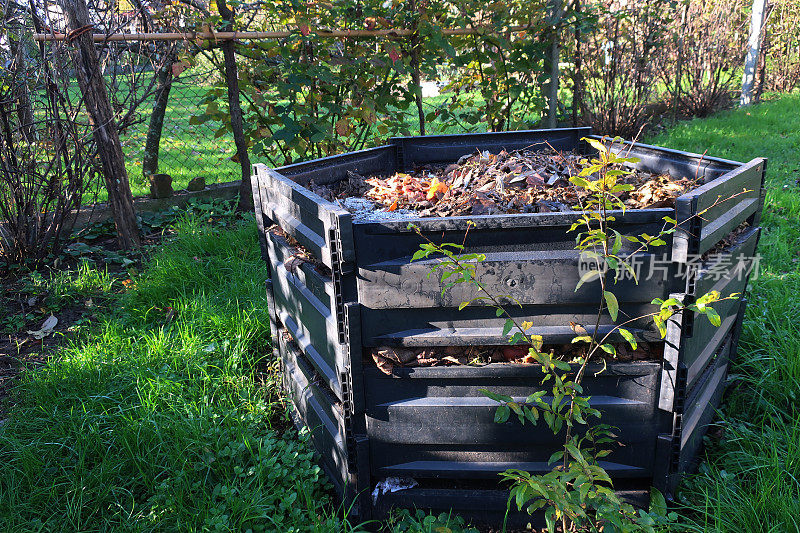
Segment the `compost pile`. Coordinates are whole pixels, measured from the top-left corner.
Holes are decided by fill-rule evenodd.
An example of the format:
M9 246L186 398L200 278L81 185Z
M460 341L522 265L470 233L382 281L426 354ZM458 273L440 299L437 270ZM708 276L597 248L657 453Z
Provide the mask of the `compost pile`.
M419 348L381 347L372 349L370 353L373 362L383 373L390 375L395 367L418 367L460 365L480 366L493 363L535 364L534 359L529 354L529 346L521 345L506 345L504 346L456 346ZM639 342L635 351L626 343L615 343L616 354L613 358L604 352L592 356L599 361L604 357L623 362L640 361L657 361L663 357L663 343L653 343ZM586 356L588 347L586 344L543 345L542 351L552 353L557 359L572 362Z
M581 155L570 152L520 150L495 154L484 151L463 156L456 163L445 166L422 166L409 173L396 173L390 176L365 177L350 171L347 179L328 185L308 184L312 191L327 199L338 203L353 213L356 218L368 218L369 211L379 211L383 216L399 211L406 216L431 217L572 211L581 206L588 193L569 182L569 177L578 175L582 168L591 164ZM694 180L633 170L631 174L618 177L618 183L632 184L633 190L621 193L617 196L630 209L673 207L675 198L694 186Z

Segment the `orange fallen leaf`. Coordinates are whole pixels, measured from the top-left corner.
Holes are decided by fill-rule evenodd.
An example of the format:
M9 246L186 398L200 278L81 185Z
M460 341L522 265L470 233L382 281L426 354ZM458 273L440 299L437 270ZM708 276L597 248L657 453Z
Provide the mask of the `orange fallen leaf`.
M444 193L448 191L448 186L438 180L438 178L434 177L430 184L426 197L429 201L430 200L434 199L437 193L440 192Z
M396 199L387 210L387 211L391 212L396 210L398 206L398 202Z

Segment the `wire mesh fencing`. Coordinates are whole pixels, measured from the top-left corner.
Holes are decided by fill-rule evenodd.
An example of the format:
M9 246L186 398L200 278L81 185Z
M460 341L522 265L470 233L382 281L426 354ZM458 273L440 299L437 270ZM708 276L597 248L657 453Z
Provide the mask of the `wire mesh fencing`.
M203 60L183 70L184 66L174 67L172 76L159 145L157 172L170 175L175 191L186 188L190 181L202 177L207 185L233 181L240 178L240 169L235 160L236 149L230 132L211 122L202 123L192 118L200 115L205 107L203 101L207 94L220 80L220 72L211 61ZM134 195L148 194L149 181L143 170L147 134L156 95L152 95L139 107L137 123L122 134L121 139L132 189Z

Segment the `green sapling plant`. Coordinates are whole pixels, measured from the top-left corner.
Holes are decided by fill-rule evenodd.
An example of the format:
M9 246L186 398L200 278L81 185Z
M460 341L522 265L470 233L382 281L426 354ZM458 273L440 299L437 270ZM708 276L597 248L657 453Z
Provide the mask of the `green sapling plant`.
M592 266L580 276L575 291L587 284L598 283L600 295L594 324L570 323L575 334L571 342L587 344L583 355L573 362L563 361L543 349L544 339L533 332L534 322L514 318L507 309L507 302L522 306L510 296L494 294L480 280L478 265L487 258L481 253L465 253L465 244L448 243L436 244L423 235L417 226L409 225L425 240L411 260L430 258L436 261L428 275L438 273L444 292L459 283L475 285L477 296L461 304L460 309L478 303L495 308L497 317L506 317L503 333L511 344L528 344L530 358L541 367L542 377L537 389L522 402L484 389L483 394L498 402L494 421L504 423L513 415L523 424L544 422L555 435L563 434L563 445L550 456L551 471L538 475L518 470L508 470L500 476L511 483L509 504L531 513L543 508L548 531L595 531L612 532L653 531L656 526L674 519L674 514L667 514L663 496L654 491L652 513L635 509L617 497L610 477L599 461L610 454L617 439L612 427L596 422L602 417L584 391L582 381L591 362L601 362L616 355L615 341L623 340L635 350L638 342L631 324L652 320L663 339L666 335L666 322L677 313L687 311L706 316L713 325L720 326L720 315L710 306L715 302L738 298L736 294L723 297L714 290L689 303L675 298L653 300L654 311L642 316L621 318L619 303L613 287L624 273L638 284L637 274L631 263L638 254L666 244L665 237L674 232L679 222L670 217L664 217L664 227L656 234L623 235L614 228L615 214L625 212L625 206L617 195L632 188L619 179L630 173L629 166L639 160L613 151L603 141L584 138L597 152L597 156L582 164L583 170L569 180L584 193L579 215L568 231L576 234L575 249ZM610 330L599 328L606 313L614 324Z

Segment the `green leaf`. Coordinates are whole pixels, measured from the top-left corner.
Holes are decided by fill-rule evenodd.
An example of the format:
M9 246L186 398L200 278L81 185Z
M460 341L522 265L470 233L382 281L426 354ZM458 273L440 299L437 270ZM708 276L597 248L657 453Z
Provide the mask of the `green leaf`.
M712 290L698 298L695 303L696 303L698 307L702 309L706 305L713 302L718 301L720 297L720 291Z
M586 462L582 454L578 448L572 444L566 444L565 447L566 451L576 460L582 464Z
M608 151L607 147L601 142L595 139L585 137L581 139L585 141L601 153L607 153Z
M552 464L558 462L562 460L564 456L564 454L563 450L560 450L553 453L548 460L548 464Z
M502 405L497 408L494 419L494 423L505 423L509 419L510 413L510 408L506 405Z
M622 336L630 345L633 350L637 350L637 342L635 338L632 333L628 330L623 328L619 328L618 332L619 331Z
M600 272L596 270L591 270L591 271L584 273L581 277L575 289L576 292L583 284L595 278L599 278Z
M653 487L651 488L650 501L650 512L659 516L666 516L668 508L667 509L667 504L663 495L659 490Z
M664 338L665 337L667 333L667 329L664 320L660 316L656 315L655 317L654 315L654 322L662 338Z
M602 350L612 355L616 355L616 350L614 346L610 344L603 344L599 346Z
M582 188L588 188L589 184L590 183L586 180L582 178L577 176L569 177L569 181L578 186Z
M570 364L564 361L558 360L553 360L551 364L556 368L560 370L567 371L571 369L571 368Z
M618 301L616 297L613 293L608 291L604 291L604 298L610 315L613 321L617 320L619 310L619 306Z
M503 395L491 392L486 389L479 389L478 392L491 399L501 403L508 402L514 400L509 396Z
M621 248L622 244L622 235L617 231L615 230L611 230L613 231L615 235L615 239L612 248L612 254L614 255L618 254Z
M721 318L717 311L709 307L705 309L705 313L709 320L713 325L717 327L721 326Z
M541 399L546 393L546 391L537 391L528 396L526 400L526 403L534 403Z
M514 324L512 320L511 319L507 319L504 325L502 333L503 336L507 336L508 334L514 326Z
M420 249L415 252L412 256L412 262L428 256L430 252L428 250L424 250Z

